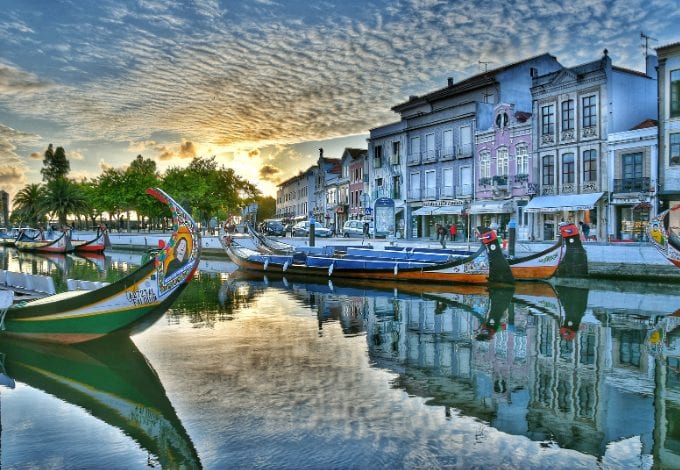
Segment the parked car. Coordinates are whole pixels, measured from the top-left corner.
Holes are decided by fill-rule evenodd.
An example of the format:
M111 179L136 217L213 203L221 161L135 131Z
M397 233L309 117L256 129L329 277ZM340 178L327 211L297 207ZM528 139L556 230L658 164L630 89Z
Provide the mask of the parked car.
M292 229L292 236L309 236L310 226L310 221L302 221L295 224ZM330 230L318 222L314 224L315 237L331 237L331 230Z
M281 220L277 219L268 219L264 221L262 229L265 235L282 236L286 235L285 234L285 228Z
M343 237L347 238L354 237L364 237L364 221L358 220L348 220L343 226L342 233ZM373 237L374 233L374 227L373 222L369 222L369 236Z

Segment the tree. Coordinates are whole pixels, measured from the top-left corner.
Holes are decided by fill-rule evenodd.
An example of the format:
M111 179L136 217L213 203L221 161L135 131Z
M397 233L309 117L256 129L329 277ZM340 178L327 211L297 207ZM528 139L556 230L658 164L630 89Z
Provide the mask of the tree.
M13 218L18 219L21 223L25 223L33 225L38 225L44 221L45 213L44 207L45 193L44 187L38 184L29 184L19 191L15 196L13 202L14 207Z
M258 205L257 216L257 220L261 221L270 218L274 218L276 211L276 201L274 197L268 196L259 196L255 198L255 201Z
M77 184L66 178L57 178L48 182L46 186L45 196L43 206L46 211L57 216L59 222L62 226L67 224L67 216L70 214L84 214L88 212L87 202L84 197Z
M187 168L172 167L167 170L163 177L163 188L179 202L187 201L189 207L184 208L190 212L194 213L198 220L207 222L214 216L236 210L260 194L256 187L236 174L233 169L228 169L223 166L219 167L214 156L210 158L195 157Z
M65 151L63 147L59 147L55 150L53 150L53 144L49 144L48 148L44 154L43 167L41 171L43 181L50 181L66 177L70 171L70 164L66 157Z
M145 159L139 154L136 158L125 171L124 175L124 179L126 190L124 199L127 206L135 211L138 215L143 216L151 217L162 214L160 205L152 198L145 193L146 189L159 186L159 177L156 166L156 162L150 159Z

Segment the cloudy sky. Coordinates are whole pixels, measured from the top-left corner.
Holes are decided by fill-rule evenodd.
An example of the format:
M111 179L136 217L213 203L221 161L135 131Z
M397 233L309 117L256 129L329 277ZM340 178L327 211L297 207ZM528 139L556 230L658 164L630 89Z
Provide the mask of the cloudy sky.
M96 177L103 167L128 165L138 153L157 162L159 170L188 164L193 156L213 157L255 183L265 194L274 195L276 183L314 164L321 146L328 157L339 157L345 147L364 147L370 129L399 119L390 109L413 95L444 87L449 76L458 81L479 72L482 62L493 68L548 51L567 67L599 58L606 47L615 65L644 70L641 30L655 39L653 48L680 40L680 0L594 0L551 3L544 0L513 2L478 0L333 1L263 0L0 0L0 187L13 195L27 183L39 182L43 154L49 143L65 147L74 177Z

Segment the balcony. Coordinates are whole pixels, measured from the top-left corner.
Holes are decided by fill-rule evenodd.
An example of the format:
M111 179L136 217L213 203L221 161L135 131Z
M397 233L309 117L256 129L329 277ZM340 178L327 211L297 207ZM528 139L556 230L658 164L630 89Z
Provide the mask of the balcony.
M424 162L431 162L436 160L436 152L433 150L428 150L423 153L423 158Z
M424 199L435 199L436 197L436 192L437 194L436 188L432 187L427 187L429 188L425 188L424 193Z
M528 174L518 174L514 176L514 181L517 183L528 182L529 176Z
M642 177L638 178L632 178L614 179L614 184L613 193L623 193L646 192L652 191L651 185L651 181L649 177Z
M488 186L492 184L492 178L490 177L483 177L479 179L479 186Z
M457 147L459 157L465 157L472 156L472 144L462 144Z
M416 165L420 163L421 161L421 154L419 153L415 153L413 154L409 154L407 160L407 165Z
M441 161L449 160L453 160L455 156L455 152L453 147L445 147L441 149L440 158Z
M492 182L494 186L507 186L508 184L508 179L507 175L497 175L492 177Z
M441 188L440 193L440 197L443 199L449 198L448 199L454 198L455 194L455 188L452 186L445 186Z

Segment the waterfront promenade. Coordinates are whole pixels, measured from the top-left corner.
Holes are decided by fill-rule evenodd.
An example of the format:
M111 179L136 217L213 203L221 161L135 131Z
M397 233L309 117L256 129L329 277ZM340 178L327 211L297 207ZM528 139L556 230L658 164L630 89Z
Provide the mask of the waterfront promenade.
M590 277L630 280L639 280L680 283L680 270L669 262L649 243L627 242L586 242L584 246L588 256ZM170 233L152 232L108 233L115 250L142 250L157 247L160 240L166 240ZM437 248L442 246L437 242L424 240L395 240L350 238L316 238L315 246L332 245L362 245L380 248L386 245L411 246ZM224 252L216 235L203 235L202 240L203 255L207 258L224 256ZM552 244L544 242L518 241L515 246L515 256L523 256L541 251ZM284 241L299 246L309 245L309 239L298 237L284 237ZM463 249L479 247L477 243L458 242L447 243L447 247ZM236 234L233 238L247 242L248 237L242 234Z

